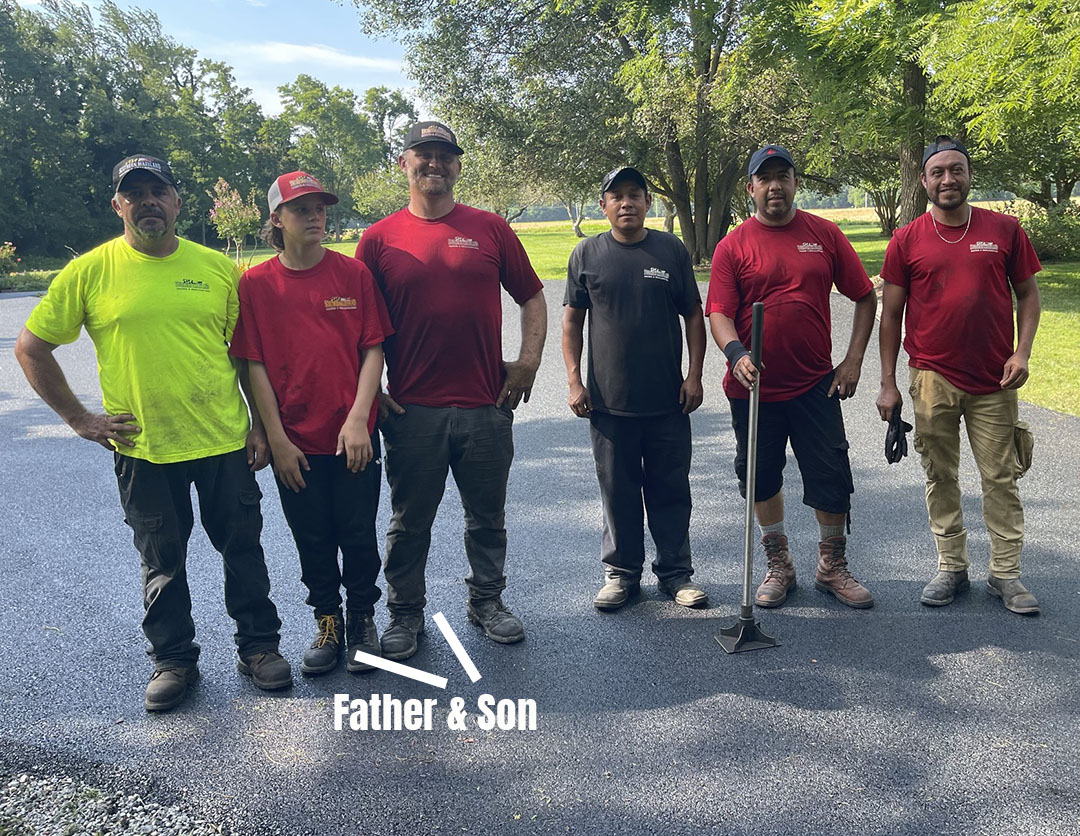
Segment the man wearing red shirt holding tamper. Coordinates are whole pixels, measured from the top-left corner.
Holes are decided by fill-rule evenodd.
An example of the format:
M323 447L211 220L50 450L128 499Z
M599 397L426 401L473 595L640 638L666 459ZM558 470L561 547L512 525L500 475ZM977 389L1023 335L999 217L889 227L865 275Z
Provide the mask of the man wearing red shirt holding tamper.
M465 547L470 569L465 581L469 589L468 617L496 642L511 644L525 638L521 621L504 606L506 536L504 513L507 480L513 456L513 409L530 395L545 339L547 310L540 283L517 236L500 216L454 202L453 188L461 173L461 150L452 131L440 122L422 121L409 128L399 164L409 181L409 205L365 230L356 254L370 269L384 295L395 334L384 342L389 392L380 397L387 477L391 491L392 518L387 534L385 574L390 623L381 640L384 657L403 660L416 652L426 598L425 572L433 520L441 501L448 469L453 472L466 516ZM502 361L502 287L521 307L522 342L518 360Z
M881 276L885 280L879 336L882 374L881 389L877 403L882 419L887 421L903 400L894 379L903 319L907 327L903 345L909 356L910 388L915 417L914 447L920 452L926 478L926 505L938 552L939 571L921 593L923 605L944 607L969 588L968 558L959 484L959 423L962 416L982 482L983 512L990 539L988 593L1001 599L1008 610L1022 614L1038 614L1038 602L1019 580L1024 520L1016 479L1027 466L1018 467L1018 453L1024 446L1026 427L1018 425L1017 390L1029 379L1028 363L1040 315L1040 296L1034 275L1042 269L1034 249L1016 218L972 206L967 202L972 180L970 158L962 142L940 135L924 152L922 181L932 205L930 211L896 232L887 249ZM1016 298L1016 343L1014 349L1013 294Z
M745 497L749 389L761 385L755 511L768 564L766 578L755 594L755 603L766 608L782 605L796 581L784 526L782 478L789 438L803 478L803 503L814 509L820 532L815 586L853 608L872 607L873 595L847 570L845 522L849 523L850 497L854 490L839 399L853 397L860 376L862 359L873 326L876 302L872 286L855 251L835 224L796 209L793 198L799 181L794 163L786 148L770 144L756 151L750 159L748 188L756 213L721 240L714 253L706 311L714 339L728 357L729 369L723 384L730 403L737 444L735 470ZM832 365L830 294L832 286L856 303L850 343L844 360L834 369ZM755 368L743 343L750 341L752 304L764 302L764 339L761 369Z

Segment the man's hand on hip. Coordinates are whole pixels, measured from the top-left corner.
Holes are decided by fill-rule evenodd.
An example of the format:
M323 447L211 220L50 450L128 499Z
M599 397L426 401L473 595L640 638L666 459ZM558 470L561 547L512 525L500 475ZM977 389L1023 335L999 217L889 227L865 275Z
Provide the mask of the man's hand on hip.
M115 441L119 446L134 447L136 443L127 437L141 432L141 428L133 423L136 419L134 415L127 413L111 415L86 412L72 423L72 428L80 437L97 443L111 452L116 449L109 441Z
M523 400L528 403L538 367L519 360L507 362L505 360L503 364L506 375L495 406L500 407L507 402L513 410Z

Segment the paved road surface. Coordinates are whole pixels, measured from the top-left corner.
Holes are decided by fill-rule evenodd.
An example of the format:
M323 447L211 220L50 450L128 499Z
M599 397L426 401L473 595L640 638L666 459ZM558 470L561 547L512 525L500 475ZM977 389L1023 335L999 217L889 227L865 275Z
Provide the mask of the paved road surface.
M715 603L708 611L686 612L660 596L650 581L640 603L616 614L597 614L589 604L599 584L599 506L586 424L569 414L557 341L562 282L549 282L547 292L552 325L533 402L519 409L507 515L510 541L508 602L528 626L527 641L507 648L487 641L465 620L460 507L451 483L432 536L428 638L411 664L450 678L445 692L384 673L302 680L282 696L261 694L236 672L231 630L223 609L219 558L197 528L188 560L204 674L190 701L171 715L147 716L141 705L149 665L142 653L138 562L120 512L109 454L71 434L29 390L10 351L34 298L0 300L0 449L4 464L0 580L0 764L6 770L36 765L139 792L248 833L317 834L838 834L1075 834L1080 832L1080 662L1080 593L1076 544L1080 499L1080 420L1035 407L1021 407L1037 436L1036 465L1022 483L1028 518L1025 577L1044 605L1041 618L1015 617L983 591L988 546L969 455L962 474L976 581L968 597L941 611L920 607L917 594L935 568L917 461L886 467L882 453L884 429L873 407L879 369L871 351L857 398L845 405L856 485L850 551L854 570L876 593L875 609L855 612L812 589L816 529L789 467L788 525L801 583L788 605L761 618L784 642L779 649L727 657L712 638L737 611L741 579L741 510L730 465L734 447L715 346L708 352L706 402L694 416L693 545L698 574ZM262 472L266 547L276 601L285 621L282 650L297 666L313 626L270 471ZM335 732L332 727L333 694L439 698L433 732ZM453 695L473 705L480 694L537 701L537 732L450 731L445 720ZM98 396L92 347L85 337L57 352L74 388L89 404ZM429 620L444 611L484 677L473 686ZM837 346L846 346L851 304L836 297ZM517 346L517 312L507 308L507 345ZM384 488L381 530L389 516Z

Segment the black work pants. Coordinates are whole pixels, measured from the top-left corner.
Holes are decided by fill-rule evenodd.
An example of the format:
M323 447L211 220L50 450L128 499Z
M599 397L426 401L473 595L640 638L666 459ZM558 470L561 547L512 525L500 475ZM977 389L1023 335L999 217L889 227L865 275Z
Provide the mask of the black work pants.
M235 639L241 658L278 647L281 622L269 596L270 584L260 539L262 524L259 488L247 462L245 450L177 463L159 464L114 453L116 474L125 520L134 532L134 544L141 557L145 615L141 626L150 644L148 652L157 669L194 665L199 656L186 571L187 545L194 524L190 492L193 482L198 492L201 522L213 546L222 554L224 566L224 593L226 609L236 623Z
M652 568L659 581L666 582L689 578L693 573L688 531L691 511L689 473L691 458L690 416L678 412L648 417L629 417L597 412L591 416L591 439L603 506L602 560L607 578L623 578L630 582L639 581L644 565L644 525L646 516L658 554Z
M381 593L376 583L381 563L377 544L375 524L379 500L382 465L379 439L377 434L372 436L373 459L364 470L354 473L348 470L346 456L306 455L310 470L302 473L306 486L298 494L278 481L278 489L284 514L292 532L298 550L303 582L308 591L307 603L312 606L316 617L338 614L342 603L341 586L346 590L347 611L374 615L374 605ZM339 549L341 554L340 568L338 561Z

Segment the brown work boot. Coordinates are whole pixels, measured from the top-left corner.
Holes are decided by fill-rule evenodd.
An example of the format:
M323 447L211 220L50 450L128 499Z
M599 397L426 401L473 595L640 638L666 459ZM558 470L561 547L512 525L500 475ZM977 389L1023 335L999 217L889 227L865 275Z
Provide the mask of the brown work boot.
M755 594L755 605L768 608L778 607L784 603L789 591L796 587L796 573L788 549L787 537L778 533L768 533L761 540L767 559L767 575Z
M870 592L852 576L847 567L846 553L846 536L838 535L819 542L819 559L815 579L815 585L818 590L830 593L843 603L854 608L868 608L873 606L873 598Z

